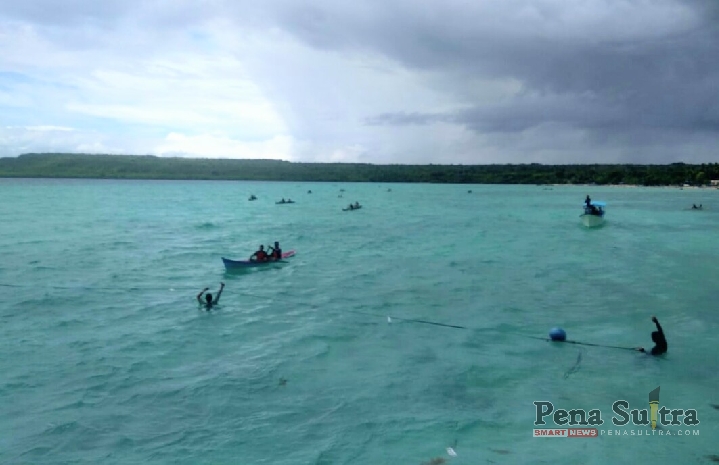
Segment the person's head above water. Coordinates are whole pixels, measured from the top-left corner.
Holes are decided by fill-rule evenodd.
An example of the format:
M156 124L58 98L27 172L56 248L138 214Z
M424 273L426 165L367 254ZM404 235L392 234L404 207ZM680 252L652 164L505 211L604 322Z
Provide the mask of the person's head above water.
M277 241L274 242L274 247L277 248L279 248L279 242Z
M205 297L207 304L212 304L212 295L211 293L207 293L206 295L205 293Z
M262 245L260 245L259 248L259 250L264 250L264 246Z

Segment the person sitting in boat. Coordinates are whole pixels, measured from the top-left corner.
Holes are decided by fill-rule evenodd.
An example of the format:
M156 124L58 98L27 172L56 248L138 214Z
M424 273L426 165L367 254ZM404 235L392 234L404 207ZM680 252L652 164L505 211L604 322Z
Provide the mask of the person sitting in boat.
M667 352L668 346L663 330L658 321L656 316L652 316L652 320L656 325L657 331L652 332L651 336L653 341L656 345L652 348L649 354L654 355L660 355ZM643 347L640 347L635 350L642 352L647 353Z
M279 242L275 241L277 242L274 242L274 246L270 246L267 248L271 250L270 254L270 258L275 261L280 260L281 260L282 256L282 251L280 247Z
M218 303L225 285L222 281L221 286L218 292L217 297L213 300L212 294L210 293L205 294L205 300L204 305L206 310L209 311L212 307ZM202 298L202 294L209 290L206 286L197 296L198 304L203 305Z
M268 255L265 251L263 245L259 245L259 250L254 253L250 258L250 261L257 262L263 262L268 260Z

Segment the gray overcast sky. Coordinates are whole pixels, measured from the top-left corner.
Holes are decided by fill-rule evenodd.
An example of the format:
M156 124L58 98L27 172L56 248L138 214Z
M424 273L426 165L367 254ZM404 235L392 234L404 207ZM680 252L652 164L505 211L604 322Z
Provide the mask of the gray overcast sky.
M337 161L381 163L653 163L719 162L719 0L363 0L355 3L332 0L171 0L31 0L0 2L0 157L43 151L144 154L233 158L276 158L294 161Z

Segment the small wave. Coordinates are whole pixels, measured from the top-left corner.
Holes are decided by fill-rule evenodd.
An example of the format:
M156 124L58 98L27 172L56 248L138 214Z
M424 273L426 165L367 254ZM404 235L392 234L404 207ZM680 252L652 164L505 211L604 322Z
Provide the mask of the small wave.
M119 241L114 241L107 244L107 247L128 247L128 246L132 247L136 247L137 244L131 241L121 240L117 240Z
M63 328L69 326L79 323L83 322L82 321L78 319L73 318L71 319L65 320L58 322L57 327Z
M53 451L51 447L43 446L39 446L37 447L33 447L30 449L21 453L19 457L29 456L27 455L38 456L44 456L49 454Z
M57 407L53 409L54 411L75 410L79 410L83 408L84 406L88 405L81 399L76 401L75 401L64 404Z
M49 266L37 265L32 268L34 272L35 271L56 270L59 268Z
M76 421L71 421L55 425L51 424L49 427L43 431L42 435L56 435L68 433L75 431L81 428L81 425ZM69 404L68 407L72 407ZM60 407L61 409L65 407Z

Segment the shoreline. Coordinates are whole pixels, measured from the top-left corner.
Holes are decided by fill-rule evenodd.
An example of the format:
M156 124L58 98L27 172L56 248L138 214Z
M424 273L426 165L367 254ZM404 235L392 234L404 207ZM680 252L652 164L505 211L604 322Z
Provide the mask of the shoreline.
M14 176L0 175L0 180L85 180L106 181L181 181L218 182L285 183L321 184L419 184L442 185L471 186L530 186L546 188L551 187L561 187L612 188L668 188L680 190L719 190L719 186L693 186L659 185L623 184L551 183L544 184L528 183L492 183L470 182L437 182L415 181L370 181L348 180L301 180L285 179L281 180L271 179L236 179L179 177L175 178L153 177L117 177L77 176L45 176L41 175L33 176Z
M551 185L558 187L572 185L570 186L590 187L588 188L597 187L628 188L671 188L681 190L687 190L691 189L702 190L719 190L719 186L688 186L666 185L650 185L628 184L556 184Z

